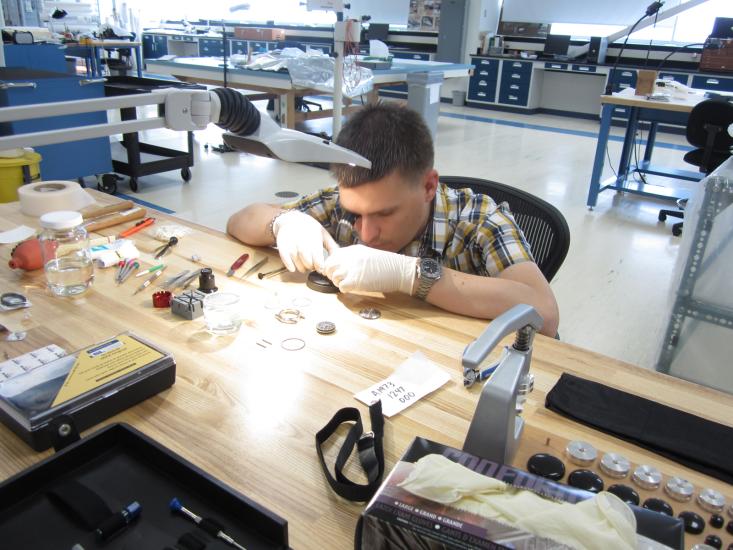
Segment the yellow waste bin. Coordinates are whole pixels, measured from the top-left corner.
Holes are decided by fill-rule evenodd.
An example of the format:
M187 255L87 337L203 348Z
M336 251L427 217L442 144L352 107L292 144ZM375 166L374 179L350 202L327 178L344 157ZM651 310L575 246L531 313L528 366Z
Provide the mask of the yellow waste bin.
M25 151L22 156L7 158L0 157L0 204L19 200L17 190L23 184L35 182L40 180L40 169L41 155L32 151Z

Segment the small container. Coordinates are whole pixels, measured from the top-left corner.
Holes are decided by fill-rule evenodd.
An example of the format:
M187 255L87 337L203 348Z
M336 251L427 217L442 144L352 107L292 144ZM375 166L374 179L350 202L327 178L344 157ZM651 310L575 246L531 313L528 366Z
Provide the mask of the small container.
M239 310L240 300L238 294L218 292L206 296L203 301L203 312L208 332L215 335L225 335L234 333L240 328L241 322L241 318Z
M40 224L43 230L39 238L42 258L48 286L52 293L58 296L66 297L82 294L91 286L94 274L93 265L87 232L82 225L83 219L80 213L72 211L55 211L44 214L40 219Z

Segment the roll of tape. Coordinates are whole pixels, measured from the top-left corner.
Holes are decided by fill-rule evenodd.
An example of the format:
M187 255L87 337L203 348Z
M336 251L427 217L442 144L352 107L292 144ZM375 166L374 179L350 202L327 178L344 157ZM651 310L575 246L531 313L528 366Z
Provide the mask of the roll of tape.
M48 212L60 210L79 210L93 203L93 199L75 182L63 181L43 181L21 186L18 191L22 214L38 217Z

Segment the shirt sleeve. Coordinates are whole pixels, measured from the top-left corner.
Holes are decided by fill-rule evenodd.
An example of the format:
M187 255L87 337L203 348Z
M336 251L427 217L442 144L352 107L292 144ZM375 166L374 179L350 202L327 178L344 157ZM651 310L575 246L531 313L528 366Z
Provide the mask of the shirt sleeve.
M338 190L333 187L329 187L304 196L299 199L290 203L286 203L281 206L284 209L297 210L309 215L315 219L333 236L338 225Z
M468 223L473 226L466 231L475 259L490 277L496 276L505 269L513 265L528 261L534 261L526 238L514 219L506 202L497 205L492 199L485 195L475 195L475 200Z

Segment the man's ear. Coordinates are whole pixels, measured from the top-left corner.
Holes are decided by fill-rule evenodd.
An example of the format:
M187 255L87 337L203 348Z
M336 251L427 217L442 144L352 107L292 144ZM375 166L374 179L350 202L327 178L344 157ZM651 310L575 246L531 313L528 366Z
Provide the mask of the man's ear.
M439 177L438 172L434 169L432 169L427 172L424 181L425 202L432 202L436 194L437 188L439 181Z

